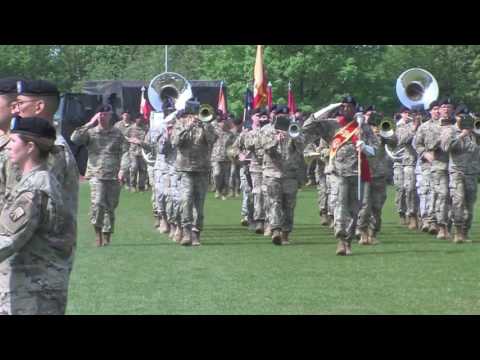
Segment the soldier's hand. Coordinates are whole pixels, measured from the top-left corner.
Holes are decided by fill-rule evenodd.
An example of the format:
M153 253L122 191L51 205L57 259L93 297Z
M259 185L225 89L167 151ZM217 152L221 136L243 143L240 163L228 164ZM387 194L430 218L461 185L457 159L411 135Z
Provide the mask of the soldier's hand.
M430 164L434 160L434 156L432 152L425 152L423 155L423 156Z
M356 150L359 152L363 151L364 146L364 142L361 140L359 141L357 141L356 144Z
M472 131L471 129L463 129L460 134L461 139L462 138L469 135Z
M120 171L118 175L118 180L121 184L122 183L124 182L124 178L123 171Z
M90 128L97 126L99 118L100 118L101 114L99 111L98 113L96 113L86 125L87 126Z
M286 138L286 134L282 131L278 131L275 137L277 141L282 141Z

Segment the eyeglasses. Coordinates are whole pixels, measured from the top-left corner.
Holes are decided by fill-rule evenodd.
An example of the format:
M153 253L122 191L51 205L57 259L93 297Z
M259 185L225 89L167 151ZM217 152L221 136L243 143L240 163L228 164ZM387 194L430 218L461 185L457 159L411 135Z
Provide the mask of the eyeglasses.
M39 100L24 100L22 101L18 101L12 102L11 107L14 108L21 107L24 103L35 102Z

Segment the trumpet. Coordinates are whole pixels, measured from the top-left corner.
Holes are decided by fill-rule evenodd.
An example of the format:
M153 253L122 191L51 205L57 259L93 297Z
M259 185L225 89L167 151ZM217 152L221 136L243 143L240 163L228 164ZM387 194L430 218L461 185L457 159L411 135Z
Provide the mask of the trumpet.
M207 104L202 104L200 107L198 116L201 121L207 123L212 121L215 117L215 113L214 109L211 105Z
M291 122L288 128L288 135L292 138L296 138L301 135L302 132L300 124L298 122L292 121L294 122Z
M380 129L379 133L382 138L391 138L394 134L395 124L390 120L386 119L379 123L379 129Z
M304 158L306 165L310 165L313 161L319 159L321 156L321 154L317 152L307 152L309 153L304 153Z

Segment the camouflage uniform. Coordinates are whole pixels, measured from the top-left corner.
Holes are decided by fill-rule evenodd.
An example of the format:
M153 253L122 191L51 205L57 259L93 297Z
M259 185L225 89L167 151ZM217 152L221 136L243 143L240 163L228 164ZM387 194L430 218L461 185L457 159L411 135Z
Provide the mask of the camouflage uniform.
M233 161L231 161L230 176L229 187L231 196L237 196L238 193L239 195L240 189L240 170L242 166L242 162L238 160L238 155L234 157ZM231 131L234 136L234 143L236 140L240 135L241 134L236 131Z
M180 201L181 221L184 233L184 240L187 238L185 234L191 234L190 230L198 233L203 230L204 212L204 204L206 193L208 189L208 175L211 168L210 158L213 145L217 139L217 135L211 125L203 123L197 120L192 124L187 124L187 118L181 118L176 121L173 133L172 144L177 147L176 167L176 171L180 173Z
M325 172L325 168L328 163L329 159L329 154L330 150L329 145L324 139L320 139L319 146L311 150L321 154L321 157L316 161L315 172L316 181L317 185L318 203L318 208L320 216L324 217L328 215L328 200L327 175Z
M469 223L471 224L473 209L476 199L477 179L470 164L474 161L478 150L477 142L474 134L470 134L462 138L459 137L461 130L455 125L442 126L441 135L441 149L449 155L449 162L450 192L452 204L453 225L457 228L457 236L466 232Z
M152 192L151 198L152 206L152 212L154 216L158 216L158 208L156 198L155 174L155 166L147 163L147 171L149 180L149 184ZM144 142L149 152L152 152L156 164L156 135L150 128L145 137Z
M431 151L434 155L434 159L431 166L431 175L435 190L436 197L435 202L435 217L438 225L447 226L450 218L448 217L450 205L449 204L449 177L448 170L449 158L448 154L440 148L441 130L441 118L433 123L429 130L429 134L425 139L425 151Z
M122 133L125 137L126 136L129 129L133 124L132 122L126 122L122 120L115 123L114 127L118 128ZM128 145L125 149L124 153L122 154L121 167L123 169L129 169L130 167L130 160L129 158ZM127 187L131 186L130 185L130 173L131 172L127 171L124 174L124 181Z
M235 139L234 135L228 130L223 130L223 124L216 123L213 125L218 137L213 147L212 152L211 159L213 167L213 177L217 195L226 196L228 192L230 172L231 162L226 153L227 148L232 145Z
M338 149L335 157L329 161L333 167L333 172L336 176L338 197L334 217L335 237L341 242L345 241L351 243L354 233L360 207L357 194L358 180L358 153L352 141L348 141ZM309 143L320 136L329 143L332 141L336 133L341 127L336 119L325 119L317 120L313 115L303 124L303 130ZM378 139L374 135L368 125L364 124L362 128L362 140L376 151L379 145Z
M144 126L139 126L135 124L132 124L126 133L126 138L133 138L138 140L142 142L141 146L130 142L129 147L130 175L130 186L134 189L138 188L140 190L144 190L147 176L147 172L146 163L142 155L142 149L145 145L144 141L146 133L146 130Z
M245 226L249 223L253 222L253 200L252 187L249 181L251 181L249 170L250 160L241 163L240 174L240 188L242 192L242 201L241 212L242 222ZM246 152L245 140L249 134L249 130L244 130L239 134L235 140L234 144L232 145L235 156L238 157L241 152Z
M22 177L20 181L6 199L6 203L0 215L0 314L27 315L64 315L66 309L69 279L75 243L73 238L65 236L65 230L71 227L70 221L67 206L62 199L64 198L61 186L44 164L33 169Z
M303 156L304 148L304 141L303 134L294 139L286 136L284 140L279 141L276 137L277 131L271 123L262 128L261 146L264 150L263 165L263 183L267 189L269 200L269 223L275 237L275 231L280 231L283 233L289 233L293 230L294 212L298 187L303 184L304 178L305 165Z
M2 208L4 203L5 197L13 188L17 182L21 180L21 175L19 170L17 166L11 164L8 156L8 152L6 148L9 141L9 136L5 134L0 135L0 209Z
M473 158L469 166L468 172L471 176L472 180L470 180L473 186L473 195L474 203L476 202L478 189L478 183L480 179L480 135L474 134L476 143L477 145L476 149L473 154ZM468 216L465 225L465 235L468 239L468 234L471 228L474 217L475 204L472 204L472 209L467 208Z
M389 159L385 149L386 144L391 150L397 146L397 140L395 136L387 139L383 138L379 135L374 135L377 139L379 146L374 156L369 159L370 171L372 175L372 182L367 186L365 186L362 201L362 206L359 212L359 217L357 226L360 231L367 231L371 241L374 241L377 234L381 229L382 220L381 217L383 207L387 198L387 180L390 167Z
M251 154L251 159L249 167L252 182L253 204L254 209L253 218L255 222L266 222L265 188L263 185L263 162L264 150L261 145L261 129L257 128L250 131L245 139L245 147Z
M394 159L393 162L393 182L395 190L395 202L398 214L403 218L406 213L406 202L404 182L404 174L403 167L401 159ZM402 121L398 121L396 127L397 131L401 127L405 125ZM400 145L394 150L397 151L401 149Z
M120 184L118 180L118 174L120 169L123 150L126 145L126 141L121 131L114 127L104 130L98 126L91 128L88 126L84 126L75 130L71 136L71 140L78 145L86 145L89 154L86 175L90 182L91 192L91 206L90 221L96 228L100 228L103 233L114 233L115 211L119 203L120 189Z
M395 134L398 140L398 146L405 149L402 162L403 174L403 185L405 193L406 215L411 218L410 227L416 224L416 218L418 210L418 202L416 190L416 181L415 170L417 159L417 154L412 145L416 130L414 126L414 122L410 122L396 129Z

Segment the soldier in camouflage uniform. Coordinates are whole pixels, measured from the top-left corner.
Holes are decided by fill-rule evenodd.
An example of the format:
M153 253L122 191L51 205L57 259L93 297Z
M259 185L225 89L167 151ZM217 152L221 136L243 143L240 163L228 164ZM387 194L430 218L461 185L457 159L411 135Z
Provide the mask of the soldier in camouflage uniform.
M68 210L61 187L54 174L47 169L47 159L54 146L55 130L48 120L37 118L19 118L12 121L11 140L8 145L11 161L18 166L22 175L21 179L7 196L6 203L0 214L0 315L64 315L66 310L71 263L71 256L74 250L74 244L69 237L65 236L65 231L68 227Z
M314 152L320 153L320 157L316 159L315 174L317 186L318 204L318 208L320 217L320 221L321 225L326 226L330 225L330 220L328 216L328 200L329 196L327 182L327 175L325 172L325 168L328 163L329 159L329 155L330 151L328 143L324 140L320 138L318 142L318 146L313 147Z
M393 181L395 192L395 202L396 206L400 219L400 223L403 225L407 225L407 221L405 217L406 211L406 203L404 182L404 178L402 160L401 158L397 158L393 160ZM396 122L396 128L399 128L405 124L403 117L409 116L407 115L402 115L400 119ZM394 151L399 151L402 149L398 146Z
M96 235L96 243L97 247L109 245L111 240L111 236L114 232L115 218L115 210L118 206L121 187L119 180L122 178L125 169L120 170L122 154L127 143L125 138L119 129L112 126L112 110L106 106L99 109L99 110L88 123L77 129L71 134L71 139L75 144L86 146L89 155L86 174L85 178L89 179L91 191L91 199L90 220Z
M448 229L449 221L450 202L449 189L449 176L448 172L449 162L449 155L440 147L441 131L441 123L452 123L454 107L450 99L446 98L439 102L440 107L439 120L432 123L429 135L425 138L425 151L433 155L431 170L432 180L434 184L436 197L435 202L435 216L437 223L438 230L437 239L446 239L450 237Z
M132 118L129 112L124 112L121 116L121 120L117 122L114 126L120 130L126 138L127 132L133 124ZM130 160L129 158L128 145L122 155L121 168L128 169L130 168ZM130 189L130 175L129 171L124 173L123 183L128 191Z
M368 186L365 186L362 201L362 206L360 210L357 227L360 234L360 239L359 244L364 245L373 245L377 243L376 235L381 231L382 217L382 210L387 198L387 178L390 165L388 156L385 149L385 145L390 149L394 149L397 145L397 139L395 135L388 137L382 137L380 134L379 124L374 121L370 121L372 112L366 111L366 119L371 127L374 135L377 139L379 145L375 155L369 159L370 171L372 175L372 180Z
M213 169L213 173L215 188L215 198L221 198L225 201L228 191L230 174L231 162L227 155L227 150L233 143L235 139L234 134L230 131L232 123L226 119L220 122L215 122L213 125L218 137L213 147L211 158Z
M147 172L146 163L142 155L142 148L147 146L144 141L146 133L143 117L139 115L135 118L135 122L127 131L125 136L130 143L128 151L129 151L130 169L130 184L132 192L139 191L145 191L145 185L147 177Z
M150 188L152 193L151 197L152 209L152 213L155 220L154 225L155 228L159 228L161 223L158 209L156 197L155 175L155 166L157 156L156 152L158 136L157 132L150 127L146 134L144 141L145 146L149 153L152 155L151 158L153 162L147 162L147 170Z
M408 223L408 227L411 231L417 229L418 224L417 223L418 201L416 189L416 182L415 169L417 161L417 154L413 146L413 140L419 125L422 123L418 116L410 117L410 113L407 108L403 108L401 112L404 125L397 127L395 131L395 134L398 140L398 146L404 149L402 162L403 176L403 183L405 194L406 214Z
M431 168L434 154L426 150L426 144L431 136L433 127L438 126L439 114L439 103L435 101L429 105L430 119L422 124L418 129L415 138L414 146L417 153L421 169L421 178L420 195L425 197L425 207L424 214L422 214L422 231L427 231L431 234L437 235L437 228L435 214L435 201L436 197Z
M5 196L14 186L20 179L21 175L17 167L11 164L8 157L7 148L9 141L10 122L12 117L11 111L12 113L11 104L16 100L17 78L6 78L4 79L0 79L0 210L3 206Z
M270 207L268 208L270 225L272 230L272 242L276 245L289 245L289 234L293 230L294 218L294 211L296 204L296 196L299 187L303 185L304 180L305 166L303 155L304 149L304 141L303 134L291 139L285 131L274 128L277 121L289 121L289 117L282 115L277 115L274 120L274 124L269 124L263 127L261 131L261 146L264 150L263 165L263 182L267 189Z
M258 235L263 233L266 236L271 236L271 229L267 222L265 208L266 210L265 199L265 189L263 185L263 162L264 150L261 144L261 128L267 124L268 124L268 113L264 110L258 110L258 112L252 115L252 129L245 138L245 147L251 155L249 170L252 182L253 204L254 210L253 219L255 223L255 231Z
M67 142L62 135L58 134L55 141L55 148L48 158L47 163L49 173L54 176L60 185L62 199L65 205L63 215L63 223L61 231L62 236L60 242L62 242L63 254L68 271L72 271L75 255L77 232L77 220L78 204L79 182L79 171L74 157ZM17 82L17 99L12 108L14 114L23 117L36 117L48 120L52 124L56 112L59 104L59 93L57 87L53 84L47 81L41 80L30 80Z
M453 220L453 224L455 228L454 243L461 243L465 241L466 232L468 225L472 218L473 209L476 199L477 178L473 171L471 164L475 160L478 149L477 140L470 127L464 129L461 116L469 117L469 110L464 106L460 106L457 110L457 121L455 125L442 124L441 135L441 147L449 156L449 169L451 204Z
M177 148L176 169L180 177L180 200L182 235L181 245L192 245L196 246L200 245L200 234L203 229L204 215L204 204L205 198L208 188L208 175L211 168L210 159L213 146L218 137L212 125L207 123L202 123L198 118L199 103L195 102L187 102L186 111L176 123L173 132L172 144Z
M377 139L373 134L368 124L362 124L361 139L358 138L358 127L354 118L356 103L354 97L348 96L341 101L341 116L336 119L317 118L318 115L313 115L304 123L303 130L307 139L305 143L310 143L320 136L329 143L333 142L330 148L337 150L332 155L330 161L333 167L333 171L338 181L338 195L334 218L335 224L335 236L338 240L336 253L343 256L352 254L351 243L354 236L360 203L357 196L358 178L358 152L363 153L362 158L374 156L379 144ZM365 171L361 174L364 186L368 180L368 170L364 161ZM323 115L328 118L328 112Z
M240 192L240 170L242 166L242 161L239 160L238 155L231 157L231 163L229 187L230 190L229 195L231 197L238 197ZM240 135L242 131L242 124L241 120L235 119L232 114L231 118L233 125L233 127L231 131L234 136L234 143Z

